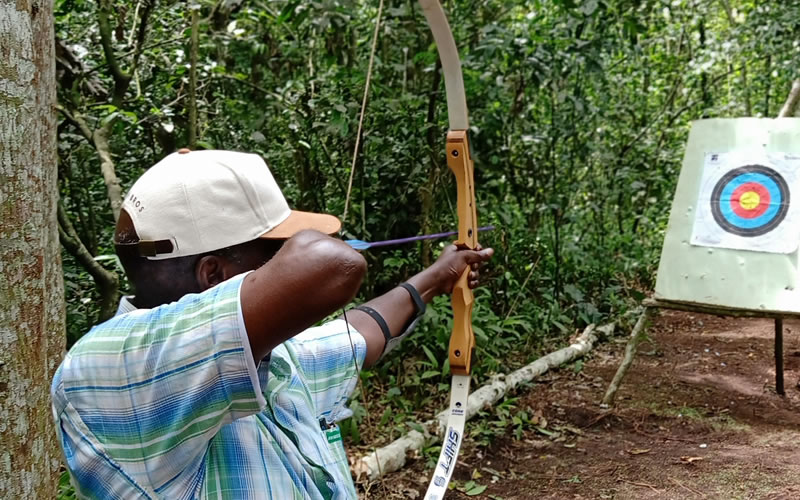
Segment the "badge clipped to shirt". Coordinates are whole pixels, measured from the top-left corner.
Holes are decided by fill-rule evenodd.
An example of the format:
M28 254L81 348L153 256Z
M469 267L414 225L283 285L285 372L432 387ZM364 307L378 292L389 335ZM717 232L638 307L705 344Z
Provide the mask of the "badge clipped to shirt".
M334 426L324 431L326 435L328 444L332 444L338 442L342 440L341 432L338 426Z
M324 418L320 418L319 422L321 430L325 433L327 440L328 444L332 444L338 442L342 440L341 432L339 428L336 424L328 424Z

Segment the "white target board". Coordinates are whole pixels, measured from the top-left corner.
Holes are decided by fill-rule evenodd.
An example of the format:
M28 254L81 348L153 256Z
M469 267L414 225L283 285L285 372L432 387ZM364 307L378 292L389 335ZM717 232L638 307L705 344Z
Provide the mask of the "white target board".
M700 120L692 124L662 250L655 292L655 299L734 309L795 315L800 314L799 268L800 228L800 119L791 118L773 119L744 118Z
M800 245L800 219L798 215L799 201L798 181L800 170L800 156L788 153L767 153L756 150L738 150L729 152L714 152L705 154L697 206L690 244L702 246L786 254L794 252Z

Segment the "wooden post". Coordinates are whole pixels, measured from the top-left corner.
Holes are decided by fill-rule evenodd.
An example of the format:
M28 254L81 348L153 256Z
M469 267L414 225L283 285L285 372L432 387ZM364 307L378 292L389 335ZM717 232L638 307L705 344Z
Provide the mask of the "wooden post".
M775 318L775 345L774 352L775 350L776 386L776 393L782 396L785 396L784 380L783 354L783 318Z
M639 344L646 338L646 322L654 309L645 306L644 310L637 321L633 329L624 354L623 360L618 369L604 396L602 403L604 405L609 405L613 404L615 396L621 382L633 361Z

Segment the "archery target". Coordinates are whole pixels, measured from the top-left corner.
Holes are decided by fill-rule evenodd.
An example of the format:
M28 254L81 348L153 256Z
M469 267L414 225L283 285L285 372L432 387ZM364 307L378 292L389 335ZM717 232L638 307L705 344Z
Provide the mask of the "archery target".
M730 233L745 237L755 237L768 233L782 222L788 211L790 200L789 188L784 178L773 169L762 165L747 165L733 170L724 175L714 187L710 201L712 213L717 224Z
M696 245L775 253L790 253L796 250L800 241L800 228L797 215L792 205L792 192L797 190L797 170L800 166L800 158L791 155L771 153L726 152L706 155L691 243Z

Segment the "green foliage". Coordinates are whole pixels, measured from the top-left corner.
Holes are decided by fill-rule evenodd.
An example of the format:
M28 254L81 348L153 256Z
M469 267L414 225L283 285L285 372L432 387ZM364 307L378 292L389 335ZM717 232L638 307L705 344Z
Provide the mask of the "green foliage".
M68 471L64 470L61 474L59 478L57 500L75 500L77 497L73 488L70 482L70 476Z
M471 119L480 221L499 228L483 235L482 245L496 248L496 258L483 272L484 287L477 291L474 317L477 346L474 369L478 383L491 373L508 371L538 356L546 343L565 338L586 324L622 314L651 288L690 120L708 117L776 115L800 64L800 7L793 2L656 0L456 1L446 5L461 53ZM198 147L254 151L266 159L293 207L343 214L376 9L374 2L281 0L272 2L199 2L201 17L198 53ZM383 18L345 235L370 241L452 228L455 224L453 181L442 157L446 112L435 47L415 2L387 5ZM110 124L110 147L117 174L125 190L146 168L188 141L189 16L186 3L155 2L142 42L136 45L145 2L114 1L112 50L132 81L122 99L114 100L114 79L101 46L97 2L56 0L56 31L59 41L59 103L93 129ZM370 402L384 407L380 420L384 440L443 407L450 387L447 348L452 322L447 298L436 299L415 335L362 380ZM63 202L84 244L94 256L112 254L113 219L96 145L64 113L59 128L60 182ZM435 258L438 246L421 245L367 252L370 267L362 298L380 294L421 269L421 262ZM98 322L97 297L91 278L72 256L64 254L70 341ZM511 412L508 402L479 440L498 432L517 433L528 424L524 412ZM354 420L343 425L344 434L357 443L365 409L357 396Z

